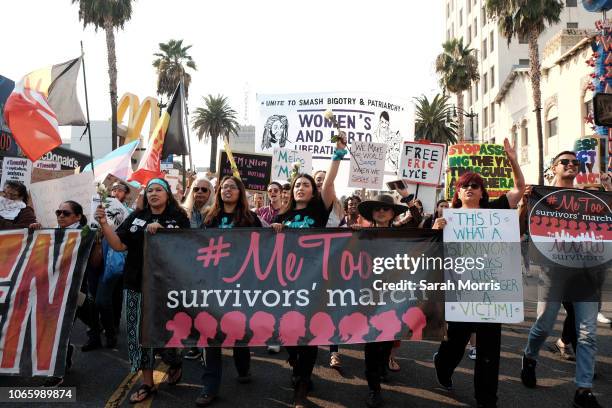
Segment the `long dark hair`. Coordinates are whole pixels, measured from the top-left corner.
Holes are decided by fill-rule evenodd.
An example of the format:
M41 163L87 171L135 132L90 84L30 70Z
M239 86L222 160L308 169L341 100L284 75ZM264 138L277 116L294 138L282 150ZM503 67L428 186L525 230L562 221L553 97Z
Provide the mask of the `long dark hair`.
M221 197L222 187L223 183L227 180L233 180L237 185L239 192L239 196L234 213L234 225L239 227L250 226L254 223L255 219L249 208L248 200L245 187L241 180L234 176L226 176L217 184L216 188L214 201L212 206L208 212L204 221L204 224L210 224L223 210L223 202Z
M13 180L9 180L5 182L4 188L9 187L15 190L23 202L27 205L28 203L28 194L26 186L22 183L18 181Z
M79 225L82 227L86 225L87 225L87 217L84 215L82 206L78 203L74 201L70 200L62 202L65 204L68 204L75 215L80 215L81 217L79 221Z
M307 178L311 184L313 192L313 195L311 199L308 204L309 205L315 200L319 199L319 192L314 179L310 174L300 173L293 180L291 184L289 199L287 206L281 210L280 214L284 214L293 209L295 209L296 203L294 199L294 195L293 193L297 180L301 178Z
M172 193L169 185L166 180L159 179L165 183L164 190L167 194L168 200L166 204L166 211L179 212L186 216L188 216L184 210L180 205ZM148 201L146 189L143 199L143 207L141 211L150 211L150 206ZM158 182L154 184L159 184Z
M441 199L436 202L433 218L436 219L434 218L443 217L441 216L443 215L438 213L438 208L440 204L448 201L445 199Z
M468 172L460 176L455 185L455 191L454 195L452 199L452 208L462 208L462 203L459 197L459 191L462 186L472 183L478 184L482 192L482 196L479 202L480 208L487 208L489 200L489 196L484 185L484 181L482 177L478 174L473 172Z

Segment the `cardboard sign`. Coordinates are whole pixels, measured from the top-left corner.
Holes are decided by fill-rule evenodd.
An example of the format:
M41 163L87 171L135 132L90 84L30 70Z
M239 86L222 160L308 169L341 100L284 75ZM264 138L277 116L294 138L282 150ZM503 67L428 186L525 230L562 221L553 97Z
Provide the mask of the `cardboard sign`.
M581 163L575 178L575 184L581 188L593 186L599 186L601 183L600 177L602 168L605 169L606 165L605 160L601 155L602 150L600 142L601 138L596 136L579 139L574 143L574 150L576 153L576 157Z
M74 170L47 170L36 168L32 168L32 174L31 183L36 183L44 181L57 179L76 174Z
M385 168L386 145L381 143L353 142L351 150L352 154L352 158L350 161L350 169L348 187L355 188L360 188L381 190L383 185L384 168Z
M398 170L398 177L409 183L431 186L438 186L442 170L446 148L444 144L418 142L407 141L403 143L400 155L400 167Z
M455 183L460 176L467 172L474 172L479 174L483 177L485 186L490 197L493 198L501 196L514 187L514 183L511 166L502 145L492 144L467 143L449 146L448 155L448 161L446 183L446 197L451 200L455 191Z
M445 315L447 321L513 323L522 322L524 318L523 291L521 267L520 236L518 218L518 212L514 210L484 209L471 210L459 209L445 209L443 215L448 222L443 231L445 254L457 260L463 258L463 270L458 270L456 261L454 269L445 269L445 281L455 283L454 287L446 292Z
M282 148L274 148L273 152L272 167L272 180L289 180L293 167L294 163L299 162L300 166L299 172L310 174L312 173L312 155L310 152L293 150Z
M261 154L248 153L232 152L235 162L240 174L240 177L247 190L266 191L268 185L270 181L272 168L272 156ZM225 151L221 150L219 156L218 164L219 166L218 173L220 181L225 176L233 174L229 160Z
M33 168L39 169L56 171L61 170L61 165L59 162L47 161L39 160L33 163Z
M103 204L100 197L96 194L92 198L91 202L90 221L91 226L99 227L99 223L94 219L94 215L99 205L103 205L105 209L108 224L114 230L128 217L130 213L127 207L126 207L114 197L108 197Z
M125 199L125 204L131 206L136 200L138 198L139 190L127 181L127 183L129 190L128 194ZM105 178L103 182L110 194L111 189L113 184L118 181L124 181L112 174L108 174Z
M7 157L3 157L2 175L0 185L0 189L3 189L6 181L17 181L23 183L26 187L30 186L32 170L32 163L28 158Z

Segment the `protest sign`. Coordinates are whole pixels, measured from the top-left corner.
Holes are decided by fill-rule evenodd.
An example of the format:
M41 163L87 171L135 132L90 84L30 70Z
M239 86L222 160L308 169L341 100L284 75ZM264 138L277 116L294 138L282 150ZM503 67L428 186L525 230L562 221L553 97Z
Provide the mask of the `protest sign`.
M444 334L443 297L424 289L410 289L409 283L440 280L442 273L440 269L419 268L408 271L400 266L392 266L394 256L424 257L439 251L439 234L432 230L365 229L360 231L341 229L289 229L277 234L271 229L236 228L223 230L209 229L161 230L145 237L143 280L142 345L147 347L236 346L349 344L392 340L408 337L413 340L438 339Z
M39 230L31 233L25 230L0 231L0 262L2 273L2 286L0 286L0 373L26 377L37 376L63 376L65 370L66 352L77 306L77 299L86 264L95 234L91 231L85 234L80 230Z
M272 168L272 156L261 154L232 152L233 156L240 175L240 177L247 190L266 191L268 185L270 181ZM225 151L221 150L219 154L219 166L218 175L220 180L225 176L229 176L233 175L230 162Z
M601 155L602 147L600 142L601 138L597 136L592 136L576 140L574 147L577 159L581 161L575 180L575 184L580 188L592 186L599 186L601 183L600 178L601 170L606 168L605 158Z
M479 174L483 177L485 186L490 197L493 198L501 196L514 187L511 167L502 145L473 143L465 143L449 146L448 155L448 162L446 182L446 197L450 200L453 196L455 191L454 187L457 180L460 176L467 172L475 172Z
M57 171L61 170L61 164L57 162L49 161L45 161L39 160L33 163L33 168L37 169L48 170Z
M44 181L57 179L76 174L74 170L47 170L36 168L32 168L32 174L31 183L36 183Z
M446 148L445 144L429 143L421 141L413 142L405 141L402 146L400 156L400 167L398 171L398 177L409 183L436 187L439 185Z
M447 291L445 313L446 321L514 323L522 322L524 318L523 292L518 214L516 210L493 209L445 209L443 215L448 222L443 231L445 255L463 260L465 271L461 272L456 267L452 270L445 269L445 278L456 283L454 290Z
M3 189L6 181L17 181L23 183L27 187L29 187L31 181L32 167L32 163L28 158L7 157L3 157L2 174L0 184L0 189Z
M346 134L349 146L355 141L375 143L383 143L387 146L386 159L386 170L395 173L398 167L399 151L402 140L414 133L414 106L406 99L381 95L364 93L321 93L256 95L259 114L255 132L255 146L257 152L272 153L275 147L306 151L310 152L314 159L330 159L336 145L330 139L338 133L331 121L325 118L324 112L329 109L333 110L334 116L339 126Z
M294 163L300 163L299 173L312 174L312 155L310 152L293 150L275 147L273 151L272 168L272 180L289 180L293 167Z
M139 190L130 183L124 181L112 174L108 174L105 178L103 182L110 194L113 184L119 181L122 181L127 184L129 191L124 201L124 202L128 207L132 205L136 200L138 198Z
M57 225L56 217L54 212L62 202L69 200L77 202L86 208L92 197L96 192L94 183L93 174L89 172L77 174L57 179L34 183L30 187L31 196L38 222L44 227L53 227Z
M383 178L384 174L386 150L387 146L383 143L373 143L353 141L351 152L353 158L350 162L350 169L348 187L381 190L383 185Z
M96 193L91 200L89 225L96 228L99 228L99 223L95 220L94 215L98 206L102 205L104 206L108 224L114 231L129 215L131 211L115 198L107 197L103 204L100 197Z

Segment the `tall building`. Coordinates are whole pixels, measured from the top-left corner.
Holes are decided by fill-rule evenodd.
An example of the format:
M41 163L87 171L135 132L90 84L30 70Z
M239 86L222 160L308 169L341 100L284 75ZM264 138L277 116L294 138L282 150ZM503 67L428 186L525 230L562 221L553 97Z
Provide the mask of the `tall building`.
M496 22L487 18L485 7L486 0L443 0L445 20L445 39L464 37L464 44L475 50L479 65L480 80L472 85L470 90L464 93L464 109L468 112L473 111L477 116L472 120L465 118L465 139L469 140L473 134L476 141L499 141L508 135L508 129L498 127L499 117L499 105L495 103L502 86L517 69L528 68L529 62L527 39L513 39L509 46L507 40L500 35ZM596 20L601 18L600 14L587 12L577 0L565 0L560 23L547 29L539 38L540 58L547 43L562 29L573 30L592 29Z

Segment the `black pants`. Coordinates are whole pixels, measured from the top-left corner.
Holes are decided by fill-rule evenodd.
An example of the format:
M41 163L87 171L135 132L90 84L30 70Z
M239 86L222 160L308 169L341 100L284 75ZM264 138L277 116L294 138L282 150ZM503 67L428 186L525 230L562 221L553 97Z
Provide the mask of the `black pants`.
M562 302L563 307L566 309L567 315L564 321L562 332L561 339L565 344L571 344L575 354L577 346L577 336L575 322L575 316L574 307L572 302Z
M207 347L205 350L204 367L202 375L203 394L218 395L222 376L222 347ZM249 347L232 347L234 363L239 376L245 376L249 373L251 356Z
M448 340L442 342L439 348L438 353L440 368L445 376L452 374L463 357L466 346L471 336L472 332L476 333L477 356L475 366L474 384L476 400L480 403L488 404L497 402L497 394L500 356L501 324L493 323L448 322Z
M381 378L386 372L390 356L394 342L392 341L384 341L386 342L366 343L364 347L365 355L365 374L370 390L375 391L380 391Z
M314 346L287 346L286 348L289 355L289 361L293 368L293 376L297 377L298 381L309 381L316 361L318 351L318 347Z

